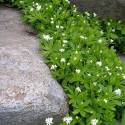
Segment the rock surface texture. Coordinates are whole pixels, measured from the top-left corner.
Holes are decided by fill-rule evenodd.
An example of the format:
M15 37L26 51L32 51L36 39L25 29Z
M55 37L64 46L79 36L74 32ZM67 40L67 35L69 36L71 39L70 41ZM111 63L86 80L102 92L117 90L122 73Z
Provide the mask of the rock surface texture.
M112 18L121 19L125 21L125 0L70 0L73 4L77 4L76 5L80 11L86 10L92 12L96 12L99 16L104 17L108 17Z
M53 117L56 122L58 122L64 114L68 111L68 107L66 102L66 98L62 88L51 76L48 67L44 64L43 60L38 53L39 46L36 38L30 35L25 32L27 27L21 23L20 19L20 15L18 11L8 8L4 7L0 7L0 125L44 125L45 117Z

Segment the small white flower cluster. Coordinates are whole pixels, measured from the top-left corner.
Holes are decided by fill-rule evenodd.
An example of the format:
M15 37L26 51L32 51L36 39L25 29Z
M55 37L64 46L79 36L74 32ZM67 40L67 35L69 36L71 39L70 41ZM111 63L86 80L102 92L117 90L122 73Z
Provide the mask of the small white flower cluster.
M117 89L114 91L116 95L120 96L121 94L121 89L117 88L119 89Z
M75 70L77 74L80 74L81 70L79 69L77 69Z
M43 35L43 39L47 40L48 41L54 38L50 37L50 35Z
M85 13L89 18L90 14L90 13L86 11Z
M97 125L98 121L97 119L92 119L91 121L91 125Z
M51 70L53 70L57 68L57 65L52 65L51 68Z
M85 36L81 35L80 38L86 40L88 38Z
M109 101L106 99L104 99L104 102L107 103Z
M37 11L40 11L41 9L41 5L38 4L40 3L34 3L33 1L33 6L35 7Z
M64 52L66 50L62 48L58 50L61 52Z
M102 62L101 61L97 61L96 64L96 65L101 66L102 66Z
M53 118L46 118L45 123L46 121L46 125L52 125L53 123Z
M98 15L94 12L93 15L95 17Z
M56 28L59 29L64 29L64 27L59 25L56 25Z
M108 72L110 70L108 66L105 66L105 68Z
M69 4L70 4L70 1L68 0L64 0Z
M31 13L35 8L38 12L39 11L41 10L41 5L38 4L40 3L37 3L33 2L33 7L30 8Z
M65 44L69 42L66 40L61 41Z
M123 68L120 66L116 66L116 69L122 70Z
M63 119L63 123L64 121L67 125L71 123L73 119L71 118L73 117L64 117Z
M79 94L81 92L81 88L79 87L77 87L76 90Z
M66 61L66 59L65 58L61 58L60 62L65 63Z

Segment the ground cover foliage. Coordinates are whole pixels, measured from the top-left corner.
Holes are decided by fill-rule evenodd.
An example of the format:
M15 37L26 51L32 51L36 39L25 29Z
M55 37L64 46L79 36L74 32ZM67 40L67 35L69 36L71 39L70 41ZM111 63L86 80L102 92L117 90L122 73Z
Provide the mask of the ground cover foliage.
M68 97L69 107L69 112L66 117L62 119L62 123L59 125L64 125L68 124L73 125L105 125L109 124L108 122L115 120L120 120L125 104L125 65L121 62L116 53L116 49L124 54L125 50L125 25L121 21L107 20L100 20L95 13L89 14L91 13L86 12L82 14L78 12L75 6L69 4L71 3L67 0L11 0L11 4L21 9L23 14L22 18L25 22L29 24L38 31L38 36L40 40L41 51L40 52L45 58L45 63L50 67L53 77L57 79L58 81L63 87ZM46 119L47 125L54 124L54 119Z

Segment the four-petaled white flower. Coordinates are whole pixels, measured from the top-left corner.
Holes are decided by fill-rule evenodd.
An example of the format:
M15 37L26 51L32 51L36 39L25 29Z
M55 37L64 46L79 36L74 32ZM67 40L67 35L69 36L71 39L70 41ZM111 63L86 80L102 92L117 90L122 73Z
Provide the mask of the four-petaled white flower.
M46 41L53 39L49 36L51 35L43 35L43 39L48 40Z
M61 52L64 52L66 50L62 48L58 50Z
M77 69L75 70L78 75L81 71L80 69L79 69Z
M70 124L72 121L73 120L72 117L65 117L64 116L63 121L67 123L65 124Z
M91 125L97 125L98 121L97 119L92 119L91 121Z
M117 88L119 89L117 89L114 91L116 95L119 95L120 97L121 93L121 89Z
M67 40L63 40L63 44L64 42L65 44L69 42Z
M52 65L51 68L52 70L57 68L57 65Z
M52 125L53 123L53 118L46 118L45 123L46 121L46 125Z
M96 64L96 65L101 66L102 66L102 62L101 61L97 61Z
M60 62L66 63L64 62L66 62L65 58L61 58Z
M77 92L81 92L81 91L80 87L77 87L76 90Z

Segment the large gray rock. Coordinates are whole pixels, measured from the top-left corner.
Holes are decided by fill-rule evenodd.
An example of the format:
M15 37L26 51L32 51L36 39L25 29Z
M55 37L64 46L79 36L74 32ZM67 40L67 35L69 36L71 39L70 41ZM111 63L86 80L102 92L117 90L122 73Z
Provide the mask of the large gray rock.
M108 17L117 19L121 19L125 21L125 0L70 0L72 3L77 5L78 9L78 10L82 11L85 10L95 12L100 16L103 17Z
M46 117L53 117L56 122L60 120L68 110L68 108L65 95L61 87L51 76L48 67L44 64L43 60L38 53L39 46L36 38L29 35L25 32L27 27L21 23L20 18L20 14L16 10L10 9L4 7L0 7L0 125L40 125L40 124L44 125L44 121Z

